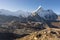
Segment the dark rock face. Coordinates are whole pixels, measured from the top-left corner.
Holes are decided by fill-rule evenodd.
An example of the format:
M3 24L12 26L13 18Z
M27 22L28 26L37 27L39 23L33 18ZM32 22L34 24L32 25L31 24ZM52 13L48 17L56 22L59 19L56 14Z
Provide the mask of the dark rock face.
M54 20L58 18L57 14L55 14L52 10L47 10L48 13L46 15L44 15L45 19L47 19L47 20ZM49 14L48 14L49 13Z

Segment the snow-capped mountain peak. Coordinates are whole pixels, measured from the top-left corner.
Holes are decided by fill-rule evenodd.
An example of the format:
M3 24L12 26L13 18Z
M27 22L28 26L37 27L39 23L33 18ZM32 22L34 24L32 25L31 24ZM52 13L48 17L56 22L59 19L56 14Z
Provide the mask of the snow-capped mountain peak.
M33 13L39 11L39 12L45 9L42 8L42 6L40 6L35 10L34 9Z
M38 16L38 15L42 18L46 19L47 20L52 20L57 19L57 14L56 14L51 10L50 9L48 10L43 9L41 6L39 6L36 11L32 12L33 17L34 16Z
M43 10L42 6L40 6L35 10L38 11L42 11Z

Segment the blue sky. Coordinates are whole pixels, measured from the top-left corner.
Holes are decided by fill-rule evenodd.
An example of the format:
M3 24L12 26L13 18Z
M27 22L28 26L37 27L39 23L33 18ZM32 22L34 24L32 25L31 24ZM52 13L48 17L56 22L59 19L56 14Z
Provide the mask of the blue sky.
M37 9L37 7L41 5L44 9L52 9L55 13L60 14L60 0L0 0L0 9L4 9L14 11L18 10L29 11L35 11L33 10Z

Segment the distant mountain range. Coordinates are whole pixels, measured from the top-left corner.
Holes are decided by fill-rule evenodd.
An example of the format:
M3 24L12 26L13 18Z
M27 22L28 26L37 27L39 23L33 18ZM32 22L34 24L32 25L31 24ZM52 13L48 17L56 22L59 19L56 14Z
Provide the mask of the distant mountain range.
M15 12L12 12L8 10L0 9L0 22L10 21L14 20L23 21L21 22L30 21L39 21L44 19L47 20L54 20L58 18L57 14L53 12L53 11L49 9L50 10L45 10L41 7L37 7L39 8L32 12L25 12L20 10Z
M7 15L16 16L20 16L20 15L24 17L26 16L26 18L29 14L30 16L30 12L25 12L21 10L19 10L14 12L7 10L4 9L0 9L0 15Z

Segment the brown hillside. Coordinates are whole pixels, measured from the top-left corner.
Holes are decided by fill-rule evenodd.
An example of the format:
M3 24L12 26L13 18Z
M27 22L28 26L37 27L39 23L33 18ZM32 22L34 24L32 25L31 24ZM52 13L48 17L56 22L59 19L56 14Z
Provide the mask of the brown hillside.
M60 16L58 16L58 20L60 20Z
M60 22L52 22L52 26L53 25L57 27L60 28Z
M29 35L19 39L19 38L15 40L60 40L60 29L49 28L47 29L46 29L39 31L32 33Z

